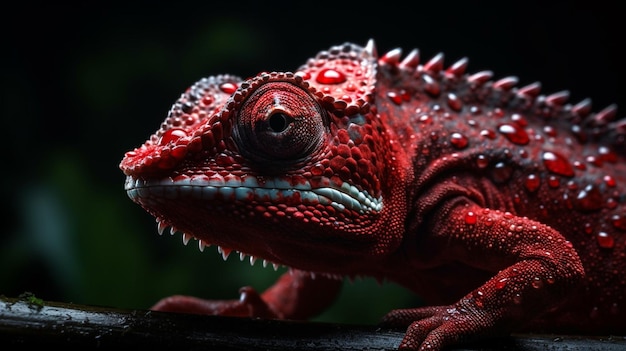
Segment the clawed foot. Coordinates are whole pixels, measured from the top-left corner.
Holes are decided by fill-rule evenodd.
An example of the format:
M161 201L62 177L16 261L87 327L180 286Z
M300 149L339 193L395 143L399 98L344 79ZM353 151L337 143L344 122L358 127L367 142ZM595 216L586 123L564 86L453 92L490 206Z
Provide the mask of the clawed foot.
M469 336L475 337L493 324L488 314L481 311L463 309L453 305L449 306L438 306L410 309L402 309L392 311L384 317L381 324L388 327L408 327L399 348L403 350L428 350L433 351L442 349L446 346L469 340Z

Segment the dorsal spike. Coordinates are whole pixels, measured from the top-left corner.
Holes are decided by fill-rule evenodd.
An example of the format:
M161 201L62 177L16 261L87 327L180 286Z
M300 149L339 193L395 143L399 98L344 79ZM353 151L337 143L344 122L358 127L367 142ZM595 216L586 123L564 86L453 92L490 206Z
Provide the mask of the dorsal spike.
M519 89L517 92L518 95L521 95L533 97L537 97L539 94L541 90L541 83L539 82L534 82Z
M516 85L519 81L518 77L514 76L507 76L509 77L504 77L493 83L493 87L496 88L504 90L509 90Z
M464 58L459 59L446 70L446 74L458 77L464 74L468 65L468 61L469 62L467 57L462 57Z
M590 98L586 98L581 101L572 107L571 111L576 114L582 117L584 117L588 115L591 111L592 105L592 101Z
M400 67L408 68L412 68L412 69L416 68L419 64L420 60L419 49L415 48L404 58L400 64Z
M378 57L378 53L376 47L374 39L369 39L365 47L364 48L364 52L368 54L372 57Z
M380 59L381 62L384 63L391 65L398 65L400 61L400 59L402 55L402 49L400 48L396 48L389 51L383 55Z
M606 107L597 113L595 115L593 119L599 124L605 124L614 120L617 115L617 104L611 104Z
M563 90L549 95L545 98L546 103L553 105L563 105L566 103L570 96L570 92L567 90Z
M468 77L467 80L472 83L475 83L482 84L490 80L493 76L493 72L489 70L485 70L473 74Z
M436 73L442 70L443 69L444 55L444 54L440 52L433 57L427 62L424 65L424 71L433 72L431 73Z

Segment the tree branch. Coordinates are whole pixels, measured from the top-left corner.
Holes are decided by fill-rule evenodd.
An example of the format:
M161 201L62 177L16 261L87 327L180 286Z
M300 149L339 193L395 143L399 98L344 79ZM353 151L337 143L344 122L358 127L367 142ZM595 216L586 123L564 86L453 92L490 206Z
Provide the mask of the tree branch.
M306 322L269 320L170 313L145 310L126 310L52 302L44 302L31 295L23 295L19 299L0 297L0 344L3 350L15 349L33 346L47 347L56 346L73 349L117 349L126 347L171 348L178 350L395 350L402 339L403 331L381 329L374 326L369 326ZM625 338L584 338L565 336L542 336L524 335L474 344L457 350L533 350L548 348L552 350L624 350L626 342Z

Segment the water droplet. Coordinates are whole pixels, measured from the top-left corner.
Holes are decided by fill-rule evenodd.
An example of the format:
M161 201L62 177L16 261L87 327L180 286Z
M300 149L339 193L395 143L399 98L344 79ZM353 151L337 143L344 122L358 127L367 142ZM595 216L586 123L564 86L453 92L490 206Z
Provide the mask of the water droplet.
M566 185L568 189L574 191L578 189L578 184L572 180L569 180Z
M609 209L613 209L617 207L618 205L617 201L615 199L611 198L608 198L606 202L606 207Z
M593 227L591 223L588 222L584 224L584 232L587 234L591 234L593 230Z
M571 200L570 199L569 195L567 193L563 193L562 195L563 201L567 209L572 209L574 207Z
M579 170L583 170L583 171L587 169L586 165L583 163L579 161L574 161L573 164L575 168Z
M466 224L475 224L477 220L477 218L476 214L472 211L468 211L465 215L465 217L464 219Z
M495 139L496 135L494 131L492 130L485 129L480 131L480 135L489 139Z
M616 186L616 182L614 178L610 175L605 175L603 178L603 179L605 183L608 187L614 187Z
M557 177L552 175L548 177L548 185L552 188L558 188L560 185L560 179Z
M430 123L432 120L430 115L426 114L422 114L418 119L419 122L426 124L430 124Z
M525 158L524 159L529 157L529 152L525 149L520 149L519 152L518 152L521 158Z
M602 196L598 188L594 184L588 185L578 193L576 200L579 209L587 211L593 211L601 209L603 205L603 201Z
M499 107L495 107L491 113L491 115L492 115L498 118L501 118L505 116L505 111L501 108Z
M594 156L587 156L585 160L589 163L597 167L601 167L603 162L602 163L602 159L599 158Z
M524 182L525 187L528 191L533 192L537 190L539 188L540 184L540 178L535 174L528 174Z
M326 68L319 71L316 77L316 82L323 84L339 84L345 82L347 79L343 73L331 68Z
M506 137L510 141L518 145L524 145L528 144L529 140L530 140L528 135L524 129L516 125L510 124L502 124L498 126L498 131Z
M453 146L458 149L462 149L468 146L468 141L467 137L460 133L456 132L453 132L450 137L450 141Z
M496 290L500 290L504 288L507 284L508 280L508 278L502 278L496 282L495 287Z
M178 128L172 128L164 132L158 143L163 146L171 142L174 142L183 137L187 137L187 133L182 129Z
M518 126L524 127L528 125L528 123L524 116L518 113L515 113L511 115L511 120L515 122Z
M395 92L388 92L387 95L388 98L397 105L400 105L402 102L402 96L399 94Z
M478 155L476 159L476 165L480 168L484 168L488 166L489 162L487 156L480 154L482 155Z
M228 82L220 85L220 90L223 92L227 94L232 94L236 91L238 87L236 83Z
M484 225L487 227L491 227L494 223L494 219L490 217L489 217L484 220Z
M497 162L499 163L495 164L493 168L491 173L492 177L493 180L498 183L502 183L508 181L510 178L513 172L513 170L511 166L503 162Z
M565 157L558 153L547 151L542 154L542 159L544 164L549 171L556 174L569 177L574 176L574 172L570 163Z
M614 238L609 234L605 232L599 232L597 235L597 241L599 245L601 248L610 249L614 247L615 241L614 243Z
M557 133L555 128L547 125L543 127L543 132L547 135L551 137L556 137Z
M475 303L477 307L482 308L483 306L483 293L480 291L474 291L473 294L473 298Z
M608 162L613 163L617 162L617 154L607 147L605 146L600 146L598 150L598 155L601 160Z
M616 214L611 217L611 221L614 227L623 231L626 231L626 215L624 214Z
M474 115L477 115L481 113L482 111L480 107L476 105L472 105L470 108L470 113Z
M543 284L542 280L538 277L534 277L531 283L532 287L536 289L542 288Z

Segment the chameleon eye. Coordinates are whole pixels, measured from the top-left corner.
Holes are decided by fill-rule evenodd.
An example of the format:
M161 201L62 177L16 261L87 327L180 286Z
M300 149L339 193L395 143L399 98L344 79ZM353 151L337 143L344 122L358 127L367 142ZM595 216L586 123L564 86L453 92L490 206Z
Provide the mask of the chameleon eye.
M258 161L277 160L298 160L307 156L319 145L323 138L325 126L322 110L310 94L301 88L286 82L271 82L265 84L252 93L242 105L234 132L234 137L242 153Z

